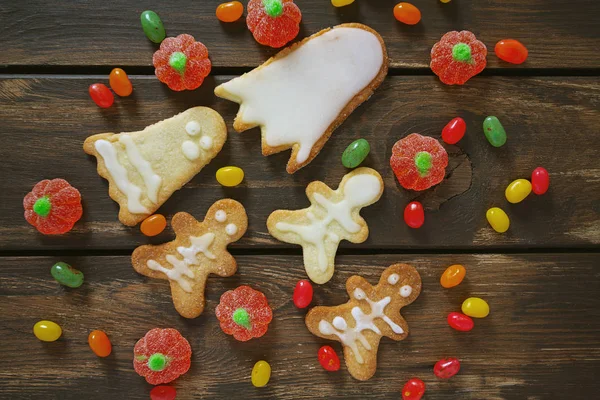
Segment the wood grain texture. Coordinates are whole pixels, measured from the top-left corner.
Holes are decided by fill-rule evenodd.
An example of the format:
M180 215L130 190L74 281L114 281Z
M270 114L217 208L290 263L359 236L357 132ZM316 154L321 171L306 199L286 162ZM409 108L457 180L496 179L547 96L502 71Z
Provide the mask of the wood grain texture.
M144 9L151 9L160 14L169 37L184 33L191 34L208 47L211 60L216 67L253 67L260 64L277 51L257 44L246 27L245 19L229 24L220 23L215 16L215 8L222 0L203 0L192 3L182 0L163 1L149 0L143 2L111 0L70 1L48 0L5 1L1 8L0 33L4 40L0 60L0 66L34 65L93 66L120 67L152 65L152 55L158 46L147 40L140 26L139 15ZM556 1L486 0L471 1L455 0L447 4L432 0L415 2L422 12L422 21L416 26L403 25L394 19L392 11L398 0L358 1L344 8L334 8L327 0L319 1L297 0L303 15L299 40L325 28L346 22L359 22L371 26L382 35L388 48L392 68L428 67L430 47L447 31L469 29L488 46L490 68L515 68L510 64L500 61L493 53L494 44L501 39L514 38L523 42L529 49L529 60L519 68L600 68L600 56L597 51L600 28L596 18L600 13L600 3L593 0Z
M589 247L600 244L600 170L597 163L600 153L596 134L599 120L600 86L596 78L572 77L480 77L460 88L440 85L433 76L388 77L373 97L358 108L334 133L328 143L312 163L291 177L285 172L286 152L264 158L260 153L260 135L258 128L238 135L230 128L239 105L214 97L213 87L231 77L210 78L199 90L175 94L152 77L133 77L134 95L117 99L112 109L99 109L89 98L86 87L102 78L93 76L0 79L0 132L2 136L0 174L0 250L66 249L131 249L149 241L135 228L124 227L117 219L117 205L108 196L107 183L96 174L96 161L80 148L87 135L103 132L134 131L197 105L212 107L224 116L230 135L221 153L185 187L173 195L159 211L169 216L184 210L201 219L209 206L217 200L228 196L243 203L249 215L249 232L231 248L272 247L301 248L276 241L267 233L266 219L273 210L306 208L305 186L313 180L321 180L335 189L348 170L341 165L341 154L347 145L361 136L369 141L372 151L363 165L381 172L386 188L379 202L361 211L370 228L370 238L359 246L342 241L342 248L379 249ZM467 135L457 146L447 146L451 158L445 182L419 194L399 187L388 163L393 143L412 132L438 137L444 124L459 114L467 121ZM84 216L71 233L58 237L43 237L23 220L22 198L40 179L63 177L80 190L84 200ZM545 196L532 195L520 204L510 205L504 198L505 187L515 178L528 178L535 167L543 165L551 174L551 188ZM481 125L487 115L497 115L508 133L508 143L501 148L493 148L484 137ZM413 198L422 201L427 210L424 228L413 231L402 222L403 208ZM236 165L244 169L247 177L238 188L223 188L214 179L215 170L224 165ZM505 234L494 233L485 221L485 211L492 206L503 207L511 218L511 229ZM173 233L169 230L150 241L157 243L169 241Z
M402 343L383 338L380 347L377 374L368 382L359 382L350 377L344 365L338 373L326 373L315 358L320 345L330 344L340 353L340 344L310 335L303 322L306 310L297 310L290 299L296 281L305 277L300 257L262 256L238 256L239 272L231 278L209 277L207 289L207 306L203 315L191 321L180 317L172 306L167 282L145 278L133 272L129 257L79 257L62 259L83 270L86 280L80 289L67 289L54 282L48 270L59 258L0 258L0 327L3 367L0 371L0 392L3 398L105 399L110 398L147 399L150 388L132 369L132 350L135 342L153 327L175 327L192 343L193 355L191 371L174 383L181 399L215 399L238 395L242 398L313 399L400 399L400 388L409 377L418 376L427 383L427 399L593 399L600 388L596 373L600 367L600 276L598 272L599 254L442 255L429 256L401 255L353 256L339 257L335 276L326 286L315 286L314 305L333 305L346 302L345 280L356 273L376 284L383 269L396 262L406 262L418 268L424 288L418 300L401 310L411 332ZM265 293L274 311L274 319L266 336L243 344L221 332L214 311L221 293L245 283ZM446 325L446 314L459 309L462 301L469 296L479 296L490 302L491 316L477 321L474 330L466 334L454 331ZM41 343L31 334L33 324L40 319L51 319L63 326L63 337L54 343ZM92 329L105 329L113 344L113 355L99 360L87 347L87 336ZM453 355L461 360L461 372L447 382L435 379L431 368L438 359ZM453 289L443 289L439 284L439 275L451 263L463 263L468 271L465 282ZM268 360L274 370L268 387L257 389L250 384L250 368L260 359Z

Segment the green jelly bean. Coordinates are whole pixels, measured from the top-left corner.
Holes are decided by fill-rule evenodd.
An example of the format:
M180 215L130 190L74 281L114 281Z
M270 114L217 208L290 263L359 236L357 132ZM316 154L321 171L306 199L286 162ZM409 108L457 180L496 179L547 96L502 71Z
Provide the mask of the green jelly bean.
M361 138L353 142L347 147L343 153L342 158L342 164L347 168L354 168L360 165L368 155L370 151L370 146L367 140Z
M142 12L140 19L144 32L148 39L155 43L161 43L164 39L166 35L164 27L162 22L159 16L155 12L150 10L145 10L147 11Z
M84 276L82 272L72 267L68 264L63 262L58 262L52 266L51 270L51 274L54 278L57 281L61 284L73 288L77 288L82 285L84 280Z
M492 146L497 147L501 147L506 143L507 137L505 130L500 122L497 117L493 116L489 116L484 120L483 127L484 133L487 139Z

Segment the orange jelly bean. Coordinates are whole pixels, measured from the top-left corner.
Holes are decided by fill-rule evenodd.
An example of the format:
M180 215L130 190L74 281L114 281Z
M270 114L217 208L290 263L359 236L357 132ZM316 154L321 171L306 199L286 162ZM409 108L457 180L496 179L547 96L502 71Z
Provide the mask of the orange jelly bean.
M410 25L414 25L418 23L421 19L421 13L419 9L413 5L409 3L405 2L401 2L395 6L393 12L396 19L401 22Z
M456 264L450 266L445 270L440 279L441 285L445 288L451 288L456 286L460 284L463 280L466 274L466 270L463 265Z
M124 97L128 96L132 93L133 89L132 85L127 75L123 69L119 68L114 68L111 72L109 76L109 83L114 92L119 96Z
M106 357L110 354L112 350L112 346L110 341L106 333L100 330L94 330L89 334L88 341L90 347L95 354L99 357Z
M143 234L147 236L155 236L161 233L165 229L167 224L166 219L163 215L159 214L154 214L145 219L140 225L140 229Z
M223 22L234 22L238 20L242 16L244 8L242 4L238 1L234 1L232 2L222 3L217 7L216 11L216 15L219 20Z

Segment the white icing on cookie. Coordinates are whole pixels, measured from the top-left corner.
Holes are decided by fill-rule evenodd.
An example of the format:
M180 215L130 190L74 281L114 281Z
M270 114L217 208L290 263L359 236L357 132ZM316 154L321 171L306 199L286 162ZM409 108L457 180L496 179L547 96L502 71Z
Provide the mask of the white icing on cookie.
M146 187L146 194L148 198L152 203L157 204L158 202L158 194L162 181L161 177L155 173L151 165L147 160L143 158L133 139L128 135L122 134L118 140L125 146L126 152L130 162L136 169L141 176Z
M405 285L401 287L399 292L402 297L406 297L405 298L410 296L412 292L412 287L408 285Z
M188 160L193 161L197 159L199 157L200 153L200 149L197 144L189 140L187 140L182 143L181 148L182 151L184 155Z
M372 82L378 74L384 61L382 47L377 36L363 29L347 27L333 28L319 36L312 38L288 54L222 85L224 90L241 103L240 116L245 123L261 125L265 141L268 146L275 147L285 145L300 144L295 162L302 163L308 159L312 148L350 101L354 97Z
M374 323L375 319L380 318L391 328L394 333L399 334L404 333L403 329L389 318L384 312L385 307L391 302L391 297L386 297L376 302L370 300L362 289L356 288L353 293L354 297L359 300L366 300L370 306L371 312L366 315L359 306L352 307L351 314L355 321L355 327L349 327L343 317L337 316L333 318L333 325L327 321L321 320L318 327L320 332L325 335L334 335L338 337L343 344L351 349L358 363L363 365L364 361L358 350L358 342L368 351L372 349L370 344L362 333L365 330L370 330L379 335L382 334L380 330Z
M225 222L227 218L227 215L225 211L223 210L218 210L215 214L215 220L219 222Z
M275 227L282 232L293 232L299 235L303 241L310 243L316 247L318 258L318 266L322 272L326 270L328 264L325 243L328 239L334 242L339 242L339 236L329 230L329 225L334 221L338 223L342 229L351 234L359 232L362 227L352 217L353 209L365 206L374 201L381 192L381 183L376 176L369 174L361 174L350 177L346 182L343 189L343 199L335 204L319 193L314 193L314 199L317 204L324 209L326 213L324 219L319 219L311 212L307 212L307 217L310 221L310 225L300 225L283 222L278 222Z
M177 246L177 252L184 258L181 260L176 256L169 254L164 258L174 267L170 269L165 268L159 263L154 260L148 260L147 265L150 269L164 273L171 280L176 281L183 290L187 292L192 292L191 284L185 278L194 279L194 272L188 267L192 265L199 265L199 261L197 257L198 253L202 253L206 257L210 259L216 259L215 255L208 250L215 237L215 233L207 233L199 237L190 236L191 245L189 247Z
M390 275L387 280L389 284L393 285L397 284L400 278L398 274L394 273Z
M191 136L195 136L199 134L201 130L201 128L200 124L196 121L190 121L186 124L185 129L187 134Z
M140 200L142 192L140 188L129 181L127 174L127 170L119 163L116 150L111 143L105 140L97 140L94 144L96 151L101 155L104 160L105 166L107 170L113 179L117 187L127 198L127 207L130 213L150 214L149 210L141 204Z
M205 135L200 138L199 144L202 149L207 150L211 149L213 145L213 141L211 137Z
M238 230L238 228L236 224L230 223L225 228L226 233L230 236L232 236L236 234Z

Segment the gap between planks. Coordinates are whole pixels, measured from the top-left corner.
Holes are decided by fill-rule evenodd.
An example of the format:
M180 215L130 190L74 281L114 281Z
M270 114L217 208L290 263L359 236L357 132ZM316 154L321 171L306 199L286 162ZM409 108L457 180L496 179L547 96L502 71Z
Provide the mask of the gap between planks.
M16 65L0 66L0 78L25 78L50 77L54 78L63 77L73 78L79 75L86 78L90 78L96 75L105 79L113 67L95 65L79 66L27 65L22 66ZM525 68L516 66L511 68L487 68L478 75L485 76L523 76L527 77L536 76L563 76L568 77L591 76L600 76L600 68ZM427 67L402 68L396 67L389 67L388 76L434 76L433 72ZM210 75L241 75L250 71L255 67L213 67ZM154 77L154 66L129 66L125 68L128 75L137 77L148 76Z

